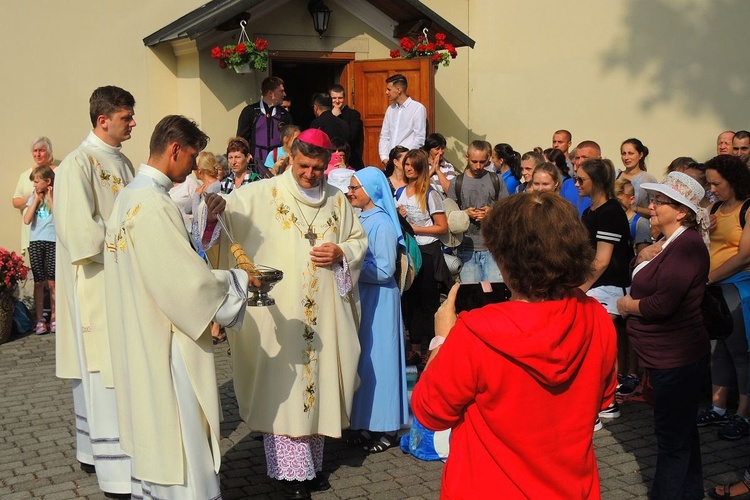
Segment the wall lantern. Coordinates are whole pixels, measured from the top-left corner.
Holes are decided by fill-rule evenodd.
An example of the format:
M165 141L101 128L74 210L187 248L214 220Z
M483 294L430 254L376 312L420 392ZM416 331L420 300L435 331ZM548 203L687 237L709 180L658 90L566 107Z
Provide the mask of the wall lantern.
M330 17L332 11L326 6L323 0L310 0L308 7L310 13L313 19L314 27L315 31L319 33L321 39L323 34L328 28Z

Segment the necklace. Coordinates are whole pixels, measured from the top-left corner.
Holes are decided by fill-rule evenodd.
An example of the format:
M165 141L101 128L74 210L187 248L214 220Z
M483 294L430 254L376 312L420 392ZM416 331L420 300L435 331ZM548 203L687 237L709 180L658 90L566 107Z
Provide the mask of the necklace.
M302 236L309 241L311 247L315 246L318 237L317 233L313 231L312 226L320 211L322 204L317 210L311 222L308 222L296 198L294 198L295 204L297 205L300 215L303 219L305 223L308 227L306 233Z

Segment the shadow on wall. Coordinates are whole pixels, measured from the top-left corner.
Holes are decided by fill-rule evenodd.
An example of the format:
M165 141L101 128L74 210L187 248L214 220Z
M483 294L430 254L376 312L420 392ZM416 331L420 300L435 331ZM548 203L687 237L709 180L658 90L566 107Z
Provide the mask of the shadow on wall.
M436 124L435 131L444 135L449 141L449 147L446 151L445 157L449 161L461 172L466 167L466 158L468 151L468 144L475 140L490 140L487 133L479 134L467 127L465 120L456 113L440 92L435 91L435 101L436 117ZM446 124L449 126L443 126L438 124ZM451 146L450 139L454 139ZM464 143L468 137L468 142Z
M696 2L672 0L630 0L625 8L625 18L622 24L627 30L603 56L603 70L623 69L637 79L646 81L654 90L641 101L643 111L652 111L661 104L679 101L688 113L696 115L705 112L712 112L730 128L747 128L750 112L750 75L746 58L746 34L750 20L750 10L745 0L712 0Z

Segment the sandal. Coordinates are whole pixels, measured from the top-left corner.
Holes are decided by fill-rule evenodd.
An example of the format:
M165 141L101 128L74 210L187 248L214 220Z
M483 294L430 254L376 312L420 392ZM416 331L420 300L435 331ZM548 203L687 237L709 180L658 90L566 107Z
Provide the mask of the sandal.
M360 447L368 443L373 439L369 432L363 430L353 432L346 440L347 445L351 447Z
M372 441L367 445L363 448L370 453L379 453L384 451L397 445L398 441L397 435L394 434L382 433L378 439Z
M216 337L212 337L212 341L214 345L216 345L225 342L227 338L226 333L222 330L220 330L220 334Z
M743 480L733 484L725 484L721 486L723 489L723 494L720 494L716 491L719 486L709 490L707 493L709 497L716 499L746 500L750 499L750 482ZM731 496L730 491L732 487L739 484L743 484L746 490L745 492L738 495Z

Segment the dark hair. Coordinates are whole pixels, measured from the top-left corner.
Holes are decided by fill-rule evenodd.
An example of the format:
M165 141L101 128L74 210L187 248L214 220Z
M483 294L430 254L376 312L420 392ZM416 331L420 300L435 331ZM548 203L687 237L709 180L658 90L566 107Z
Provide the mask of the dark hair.
M442 134L438 133L432 133L426 136L424 144L422 148L425 152L429 153L432 148L436 148L440 147L444 148L447 146L447 142L445 138Z
M52 185L54 185L54 181L55 175L54 170L48 165L40 165L34 168L33 168L29 177L29 180L34 181L37 176L38 176L45 180L50 180Z
M394 86L402 88L405 92L408 86L407 78L402 74L394 74L385 80L386 83L392 83Z
M562 129L555 131L553 134L553 136L559 134L564 134L567 136L568 140L568 141L572 143L572 135L570 131L563 129Z
M610 160L606 159L587 159L580 165L579 170L582 168L589 176L595 189L603 193L607 200L615 198L614 184L615 182L615 171L614 166Z
M694 159L690 157L677 157L671 162L667 168L667 174L675 171L682 172L686 169L689 168L691 163L696 163Z
M345 88L341 85L339 84L335 84L331 86L329 90L329 94L334 92L341 93L346 93Z
M638 153L643 155L639 161L639 168L644 171L647 171L646 164L646 159L649 153L649 149L637 138L629 138L624 141L621 145L621 149L626 144L631 144Z
M533 301L556 300L565 297L570 290L577 287L588 279L593 270L594 250L589 241L588 233L573 205L556 193L522 193L503 198L496 202L481 224L481 233L493 258L503 270L505 281L511 289L524 295ZM548 231L553 226L555 231Z
M740 139L738 140L746 139L750 138L750 132L749 132L745 130L740 130L734 134L733 139Z
M389 159L386 165L385 169L385 173L386 177L390 177L393 173L395 169L395 165L394 163L398 156L402 154L406 153L410 150L403 146L398 145L391 150L389 154Z
M121 88L114 86L103 86L94 90L89 100L90 110L89 109L90 119L93 127L96 127L98 117L102 115L111 118L114 113L121 109L127 108L131 109L135 107L135 99L129 92Z
M243 137L233 137L228 142L226 153L228 157L229 152L240 152L246 156L251 153L251 149L248 141Z
M547 156L549 162L554 164L559 170L564 179L569 178L569 175L567 163L565 155L561 150L556 149L552 149Z
M182 147L190 147L194 148L199 152L205 148L210 138L202 131L199 128L195 122L181 115L168 115L161 120L156 126L151 136L149 148L151 156L156 156L164 152L171 142L176 142Z
M344 164L348 165L351 153L351 149L347 141L339 137L332 137L331 140L332 150L341 149L344 153Z
M725 180L726 180L732 189L737 200L744 200L750 197L750 171L745 163L738 157L731 155L719 155L705 162L705 170L714 170Z
M521 176L520 168L521 166L521 155L513 149L508 143L499 143L494 146L493 150L496 156L501 159L509 166L511 173L516 180L520 180Z
M302 141L297 137L292 144L291 150L293 156L298 153L311 158L321 160L326 167L330 161L332 152L330 149L321 147Z
M271 91L274 91L280 87L284 85L284 81L280 78L275 76L269 76L264 79L261 84L261 94L264 95Z
M326 93L318 93L314 95L313 104L323 111L331 110L333 106L332 104L332 100L330 95Z

